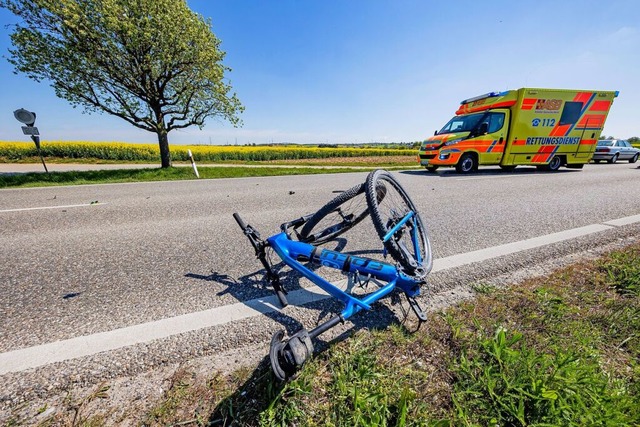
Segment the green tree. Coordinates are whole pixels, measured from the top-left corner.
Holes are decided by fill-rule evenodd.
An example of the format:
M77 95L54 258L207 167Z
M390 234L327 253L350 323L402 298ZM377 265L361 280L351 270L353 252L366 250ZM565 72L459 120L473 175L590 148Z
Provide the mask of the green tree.
M49 80L57 96L89 112L104 112L122 118L134 126L157 134L160 149L162 168L171 166L168 132L194 125L203 128L206 118L224 119L236 126L241 124L238 116L244 109L225 77L225 72L231 70L222 63L225 53L220 48L220 41L211 31L211 22L190 10L185 0L0 0L0 5L22 19L10 35L13 44L8 61L20 72L37 81Z

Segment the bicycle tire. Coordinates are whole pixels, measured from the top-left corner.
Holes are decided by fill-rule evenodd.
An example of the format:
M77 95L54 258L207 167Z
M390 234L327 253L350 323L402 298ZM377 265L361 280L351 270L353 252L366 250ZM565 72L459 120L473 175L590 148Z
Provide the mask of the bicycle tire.
M366 195L372 221L376 230L384 245L386 250L401 266L408 275L419 277L425 277L432 269L432 254L430 242L426 228L413 202L398 181L388 172L384 170L375 170L368 175L366 182ZM397 230L388 240L384 241L385 237L397 223L410 212L414 212L413 217ZM376 195L381 187L385 187L385 196L381 201ZM416 242L413 241L412 234L414 227L416 231Z
M322 207L305 222L299 234L301 240L315 245L325 243L344 233L363 220L369 213L368 203L365 194L365 183L355 186L341 193Z

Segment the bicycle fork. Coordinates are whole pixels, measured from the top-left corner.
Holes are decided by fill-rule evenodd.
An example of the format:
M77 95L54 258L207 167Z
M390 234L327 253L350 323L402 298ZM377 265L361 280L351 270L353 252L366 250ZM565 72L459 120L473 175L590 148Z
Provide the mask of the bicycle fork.
M270 245L261 239L259 232L249 225L244 222L238 213L234 213L233 216L236 221L247 237L254 248L256 257L262 264L266 271L265 277L274 290L283 308L289 305L286 296L287 292L286 290L280 281L278 274L274 272L272 266L266 256L266 248Z

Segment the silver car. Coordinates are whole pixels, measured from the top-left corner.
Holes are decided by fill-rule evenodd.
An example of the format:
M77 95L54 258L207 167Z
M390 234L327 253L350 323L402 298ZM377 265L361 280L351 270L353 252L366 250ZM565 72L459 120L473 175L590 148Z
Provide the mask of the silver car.
M599 163L601 160L605 160L609 163L614 163L618 160L627 160L631 163L635 163L640 156L640 149L634 148L630 143L625 140L613 139L598 140L595 152L592 159L595 163Z

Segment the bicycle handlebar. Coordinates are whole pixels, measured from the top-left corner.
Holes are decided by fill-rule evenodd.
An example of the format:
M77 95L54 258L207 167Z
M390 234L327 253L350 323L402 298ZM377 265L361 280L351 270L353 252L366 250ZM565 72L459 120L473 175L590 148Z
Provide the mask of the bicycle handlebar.
M238 213L233 213L234 218L244 233L247 237L254 248L258 257L260 257L264 250L265 243L260 239L260 235L253 227L249 225L242 219Z
M266 277L273 288L283 308L289 304L286 298L287 292L280 281L277 273L273 271L272 266L266 256L265 249L269 246L268 242L261 240L260 235L252 226L245 223L238 213L233 213L234 218L247 237L254 248L256 257L260 260L266 271Z
M233 213L233 216L236 221L240 227L241 228L244 230L242 231L246 230L247 226L247 225L243 220L238 213Z

